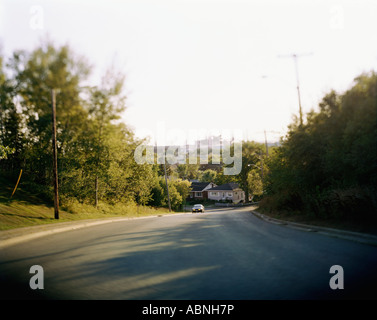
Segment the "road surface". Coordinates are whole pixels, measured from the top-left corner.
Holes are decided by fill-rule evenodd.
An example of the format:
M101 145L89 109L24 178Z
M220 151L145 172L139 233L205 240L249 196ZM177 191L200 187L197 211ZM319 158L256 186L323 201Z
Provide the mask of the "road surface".
M116 222L50 235L0 249L0 287L2 299L99 299L154 300L167 299L197 300L302 299L341 299L345 298L368 299L377 297L377 247L342 239L335 238L313 232L307 232L269 223L256 217L246 208L223 208L208 210L203 214L184 214ZM344 273L344 289L330 289L329 282L331 277L330 268L334 265L342 266ZM33 274L29 272L32 265L43 267L44 289L31 290L29 282Z

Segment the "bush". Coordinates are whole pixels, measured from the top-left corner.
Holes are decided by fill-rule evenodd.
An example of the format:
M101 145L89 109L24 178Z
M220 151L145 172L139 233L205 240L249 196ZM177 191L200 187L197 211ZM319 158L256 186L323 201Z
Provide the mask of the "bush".
M369 188L353 187L355 188L341 189L337 189L329 191L327 196L324 200L324 204L326 208L329 215L336 217L343 217L349 219L357 220L364 219L375 219L377 215L376 196L376 190L373 190L373 188Z

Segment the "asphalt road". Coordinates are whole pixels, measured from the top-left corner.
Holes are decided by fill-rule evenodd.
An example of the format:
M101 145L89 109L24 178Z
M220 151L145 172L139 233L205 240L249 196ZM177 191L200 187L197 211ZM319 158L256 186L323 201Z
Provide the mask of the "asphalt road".
M185 214L115 222L46 236L0 249L0 281L1 299L113 299L142 300L153 299L213 300L286 299L377 299L377 247L315 233L297 230L263 221L250 213L250 208L223 208L200 214ZM344 271L344 289L332 290L329 285L330 278L335 274L329 274L332 265L341 265ZM41 265L44 271L44 289L31 290L29 280L34 275L28 272L33 265Z

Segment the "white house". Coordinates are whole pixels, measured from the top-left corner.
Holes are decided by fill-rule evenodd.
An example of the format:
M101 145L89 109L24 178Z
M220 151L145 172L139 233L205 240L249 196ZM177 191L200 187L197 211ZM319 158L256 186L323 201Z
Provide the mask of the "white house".
M216 186L217 185L211 182L192 182L191 184L191 188L189 196L189 199L197 199L199 200L208 199L208 190Z
M207 190L208 192L208 199L218 201L231 201L234 203L245 202L245 192L241 189L237 183L225 183L227 184L220 185Z

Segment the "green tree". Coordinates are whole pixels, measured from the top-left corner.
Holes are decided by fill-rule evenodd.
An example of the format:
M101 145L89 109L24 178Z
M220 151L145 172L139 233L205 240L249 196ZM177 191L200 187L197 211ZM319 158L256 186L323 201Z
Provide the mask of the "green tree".
M151 189L150 194L150 198L148 202L148 205L157 206L155 207L162 206L166 206L164 190L162 184L160 183L161 177L158 176L159 165L152 165L152 177L149 181L149 182Z
M193 179L198 179L199 175L199 164L191 164L185 163L187 164L178 164L176 169L178 177L182 179L192 180Z
M102 88L95 87L91 88L88 108L89 118L91 121L91 139L93 143L92 159L90 161L94 177L95 199L95 205L98 205L99 194L98 193L100 174L104 180L105 179L108 168L115 169L109 155L113 154L109 150L110 146L106 138L110 138L109 136L111 131L114 130L113 121L120 119L120 114L125 108L125 98L122 94L122 90L124 78L123 76L114 77L113 73L107 73L102 80Z
M262 181L260 173L254 170L253 170L249 172L248 177L248 189L250 194L259 196L263 195L263 181Z
M220 170L217 174L215 178L214 182L216 185L220 185L232 182L238 182L237 177L238 176L230 175L224 175L223 170Z
M274 199L276 209L289 208L326 216L335 214L355 217L360 216L364 213L376 211L377 159L377 76L375 72L369 72L356 78L352 87L341 95L333 91L325 95L319 105L319 111L312 111L308 113L306 123L301 127L295 122L290 125L288 134L282 141L281 146L276 151L268 162L270 172L267 178L267 188L270 199Z
M240 186L245 192L245 198L247 203L249 200L249 196L252 191L250 187L249 179L249 175L251 171L255 166L259 168L262 166L263 156L264 158L263 152L263 148L264 148L263 144L259 144L255 142L251 141L244 141L242 144L242 164L241 171L236 177L237 181L240 185Z
M217 176L217 172L216 171L211 169L208 169L204 171L201 176L200 179L201 182L211 182L215 181Z
M3 64L3 58L0 56L0 159L4 160L0 164L2 169L9 171L19 170L22 164L22 160L24 137L22 130L22 120L21 116L17 110L14 100L16 95L16 86L13 80L6 75L6 71Z
M180 179L173 179L169 180L168 179L169 194L171 206L172 210L180 210L186 199L189 195L190 188L191 184L189 181ZM159 187L154 186L152 192L154 195L154 201L158 204L165 206L169 205L168 204L167 192L165 179L162 175L159 178ZM162 196L161 192L163 194L163 198Z
M178 179L173 182L173 183L175 187L181 196L183 201L184 201L188 198L190 190L191 190L191 182L190 182L187 180Z
M83 59L74 55L68 46L55 47L48 41L30 53L23 51L15 52L10 60L9 65L12 70L17 89L17 96L20 102L19 106L24 121L23 130L27 141L23 144L25 151L24 161L26 170L34 180L44 185L49 184L52 178L51 143L51 89L57 89L56 99L58 143L58 156L61 168L65 166L64 156L71 148L81 131L83 121L86 117L86 113L82 105L80 97L80 84L87 78L90 69Z

